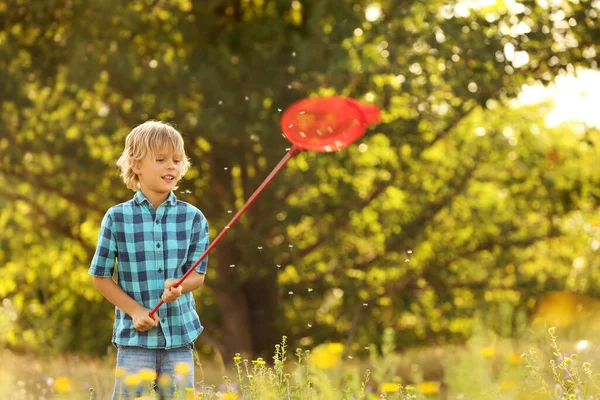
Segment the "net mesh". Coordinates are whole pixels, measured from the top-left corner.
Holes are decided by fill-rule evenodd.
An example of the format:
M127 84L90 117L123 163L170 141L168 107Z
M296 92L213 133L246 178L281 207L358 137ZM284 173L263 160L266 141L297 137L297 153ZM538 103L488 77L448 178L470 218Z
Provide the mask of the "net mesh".
M288 140L301 149L328 152L337 151L351 144L363 135L369 125L379 122L380 118L380 111L376 106L363 103L353 99L337 97L314 97L301 100L291 105L283 114L281 120L281 129Z

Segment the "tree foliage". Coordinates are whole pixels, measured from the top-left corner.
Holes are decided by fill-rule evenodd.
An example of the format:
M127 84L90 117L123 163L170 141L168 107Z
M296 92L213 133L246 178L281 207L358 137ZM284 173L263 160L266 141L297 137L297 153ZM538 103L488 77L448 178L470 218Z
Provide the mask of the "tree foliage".
M284 333L305 344L334 338L365 343L377 341L384 325L400 330L398 340L405 346L426 341L450 340L467 334L478 311L497 316L507 306L525 311L542 291L566 287L594 294L599 288L597 272L599 175L596 167L600 154L598 130L572 125L549 129L544 124L547 105L515 108L511 103L524 84L551 83L559 74L574 73L577 68L597 68L600 50L597 1L525 1L468 9L466 3L395 1L204 0L104 2L15 0L0 2L0 263L0 296L4 299L1 317L12 324L2 337L11 345L103 352L108 344L113 310L93 288L87 270L104 210L131 197L114 165L128 131L148 118L172 121L184 135L192 167L176 195L204 210L215 237L290 146L278 129L280 113L295 100L312 95L339 94L372 101L383 109L383 121L354 146L334 154L303 153L297 156L212 253L206 287L197 294L205 342L226 353L267 351ZM382 12L366 19L365 11L374 7Z

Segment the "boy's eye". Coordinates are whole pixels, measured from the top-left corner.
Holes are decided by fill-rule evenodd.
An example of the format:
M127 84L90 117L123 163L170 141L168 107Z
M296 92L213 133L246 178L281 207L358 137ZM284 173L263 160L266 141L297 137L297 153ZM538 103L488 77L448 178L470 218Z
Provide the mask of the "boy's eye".
M174 160L175 163L180 163L180 160Z

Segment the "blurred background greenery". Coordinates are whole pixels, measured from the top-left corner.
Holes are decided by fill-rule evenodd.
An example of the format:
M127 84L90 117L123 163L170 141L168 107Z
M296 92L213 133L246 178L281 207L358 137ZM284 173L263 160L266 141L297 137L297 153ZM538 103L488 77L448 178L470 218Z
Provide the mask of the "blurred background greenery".
M172 122L183 134L192 166L175 195L201 209L208 218L213 239L284 154L288 144L278 127L281 112L294 101L312 95L344 95L376 104L383 110L383 120L356 144L335 154L305 152L296 157L211 254L206 286L196 293L199 314L206 329L197 344L202 353L217 352L229 361L234 353L265 356L285 333L293 346L311 346L330 341L355 344L355 354L367 356L369 343L380 344L384 327L395 330L395 349L464 342L480 322L507 339L518 337L537 319L542 323L572 325L579 313L594 311L600 291L600 141L598 100L600 47L600 3L596 0L501 1L223 0L50 1L0 0L0 313L0 347L43 354L61 352L103 355L109 349L114 309L93 287L87 273L102 216L109 207L133 196L120 180L115 163L129 129L150 118Z

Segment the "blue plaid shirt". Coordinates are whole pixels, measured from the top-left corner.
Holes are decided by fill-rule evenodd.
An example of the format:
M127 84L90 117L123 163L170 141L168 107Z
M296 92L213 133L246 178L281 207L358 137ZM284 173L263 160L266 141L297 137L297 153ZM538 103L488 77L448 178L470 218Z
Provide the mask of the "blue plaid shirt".
M102 277L112 277L116 266L117 272L117 284L130 296L145 307L151 309L160 301L166 278L180 278L197 260L209 245L208 224L202 212L192 205L176 199L172 191L166 200L156 211L140 190L131 200L110 208L104 216L99 234L97 248L88 272L92 275ZM175 302L163 304L157 311L161 323L157 326L145 332L136 331L131 317L117 307L112 340L115 345L136 346L147 348L178 348L193 343L203 330L196 310L193 294L189 292L184 294ZM196 268L197 272L205 274L207 267L207 257Z

